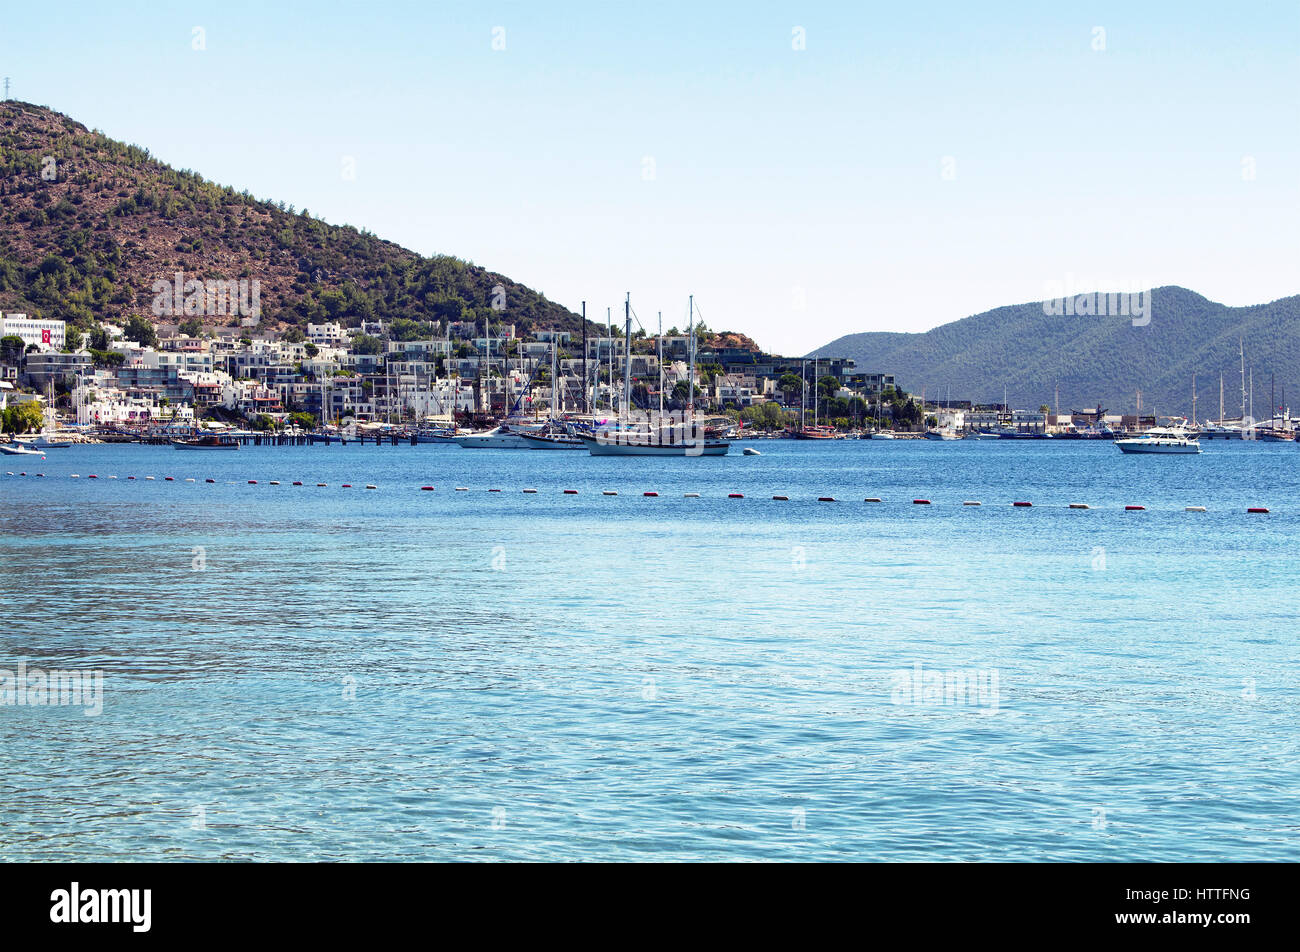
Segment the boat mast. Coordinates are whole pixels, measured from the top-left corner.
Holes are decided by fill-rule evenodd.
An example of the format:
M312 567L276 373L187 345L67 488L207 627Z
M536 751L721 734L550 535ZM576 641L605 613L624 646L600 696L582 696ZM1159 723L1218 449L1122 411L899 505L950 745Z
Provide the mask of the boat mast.
M1247 395L1246 386L1246 375L1244 361L1244 342L1242 338L1239 338L1239 352L1241 364L1241 425L1244 429L1246 422Z
M582 303L582 326L583 340L582 363L582 395L584 407L584 413L590 413L590 403L588 398L589 390L589 381L587 367L587 358L588 344L585 299Z
M611 412L613 411L613 349L612 326L611 308L607 307L607 344L609 349L607 357L608 371L608 385L607 390L609 403Z
M806 409L807 385L806 360L801 362L801 380L802 384L801 391L800 431L803 431L806 427Z
M630 300L630 292L627 292L625 300L625 353L624 390L620 410L620 418L621 420L631 406L631 355L630 351L631 329Z
M693 422L695 378L695 359L696 341L693 326L693 295L689 295L689 307L688 330L689 337L688 344L688 359L689 363L688 378L688 398L687 405L688 421Z
M557 417L558 387L558 332L552 331L551 378L552 389L551 398L551 407L550 418L553 423Z
M1219 409L1219 418L1218 422L1222 425L1224 416L1224 380L1222 372L1220 378Z
M662 335L662 312L660 310L658 317L657 357L659 376L658 382L659 400L659 414L662 421L664 409L663 402L663 387L664 383L663 366Z

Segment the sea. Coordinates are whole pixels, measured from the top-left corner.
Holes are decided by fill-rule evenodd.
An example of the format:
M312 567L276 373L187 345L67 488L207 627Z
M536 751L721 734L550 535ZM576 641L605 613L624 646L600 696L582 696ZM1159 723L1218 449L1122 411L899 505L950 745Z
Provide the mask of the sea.
M472 861L1300 861L1299 452L1294 444L1207 443L1201 456L1128 456L1105 441L754 441L717 459L610 458L565 451L465 450L453 445L259 447L204 452L136 445L81 446L0 460L0 857L5 860Z

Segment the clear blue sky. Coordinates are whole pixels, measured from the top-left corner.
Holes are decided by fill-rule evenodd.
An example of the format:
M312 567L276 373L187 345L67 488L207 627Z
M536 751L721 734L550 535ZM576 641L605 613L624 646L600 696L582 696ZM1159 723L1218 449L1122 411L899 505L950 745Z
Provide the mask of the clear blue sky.
M796 354L859 330L921 330L999 305L1041 299L1051 282L1101 280L1183 285L1230 304L1257 303L1300 292L1300 3L1184 3L809 3L460 3L72 3L7 5L0 37L0 74L13 77L13 97L40 103L211 179L370 230L424 254L452 253L516 278L574 309L586 298L591 316L620 305L625 290L648 328L662 309L666 326L683 321L688 293L695 292L709 326L747 332L768 348ZM794 27L805 28L806 50L792 49ZM493 50L495 27L504 28L505 50ZM343 177L345 156L355 160L355 179ZM205 50L194 50L194 27L202 27Z

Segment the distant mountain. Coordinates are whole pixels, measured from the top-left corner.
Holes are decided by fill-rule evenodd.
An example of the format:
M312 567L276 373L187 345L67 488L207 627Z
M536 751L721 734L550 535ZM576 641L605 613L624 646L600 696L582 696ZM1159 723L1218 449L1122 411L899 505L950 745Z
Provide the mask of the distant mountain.
M1253 368L1255 417L1268 417L1270 374L1276 377L1277 400L1280 405L1284 386L1291 406L1300 406L1300 295L1238 309L1218 304L1184 288L1170 286L1150 291L1149 323L1135 327L1133 316L1066 314L1047 315L1042 302L1002 307L917 334L876 332L843 336L807 356L852 356L860 371L893 373L903 388L929 396L1001 403L1004 384L1010 404L1026 409L1052 403L1059 384L1061 412L1100 405L1117 412L1134 412L1137 390L1141 389L1143 410L1166 414L1191 414L1192 376L1196 374L1198 418L1218 414L1219 374L1224 374L1224 404L1229 417L1241 412L1239 339L1244 341L1248 374Z
M511 279L450 256L425 257L353 227L329 225L301 211L209 182L193 172L171 169L140 148L113 140L49 109L15 101L0 102L0 310L25 312L86 326L94 319L120 320L134 313L150 319L156 281L172 281L177 270L196 280L259 280L262 320L270 326L339 320L355 326L363 319L468 320L485 318L517 324L520 331L556 327L580 332L580 316ZM209 318L207 325L233 323L224 317ZM499 284L505 296L493 294Z

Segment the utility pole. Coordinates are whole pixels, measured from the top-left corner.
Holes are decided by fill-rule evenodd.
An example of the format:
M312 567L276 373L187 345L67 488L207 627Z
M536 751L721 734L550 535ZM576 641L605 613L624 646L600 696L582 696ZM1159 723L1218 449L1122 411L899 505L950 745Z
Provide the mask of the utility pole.
M7 100L10 98L10 77L6 76L4 79L4 99Z

